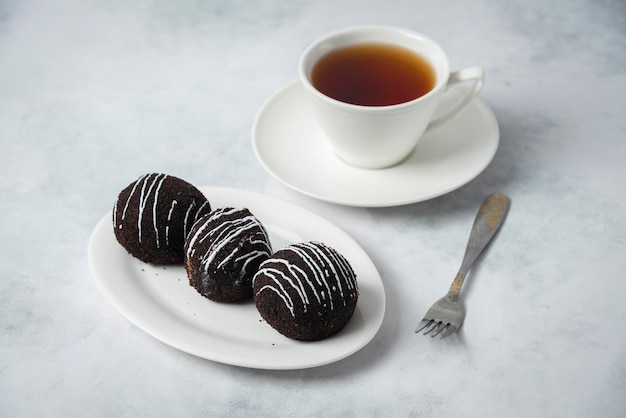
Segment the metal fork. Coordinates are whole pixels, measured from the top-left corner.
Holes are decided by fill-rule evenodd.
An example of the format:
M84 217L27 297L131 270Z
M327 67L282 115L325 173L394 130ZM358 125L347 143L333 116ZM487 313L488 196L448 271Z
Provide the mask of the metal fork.
M466 274L483 250L491 240L501 225L510 207L510 199L503 194L494 194L487 197L480 208L474 222L461 266L446 295L433 304L427 312L415 332L418 333L425 329L424 336L430 333L433 338L441 333L441 339L452 334L461 326L465 316L464 308L458 299Z

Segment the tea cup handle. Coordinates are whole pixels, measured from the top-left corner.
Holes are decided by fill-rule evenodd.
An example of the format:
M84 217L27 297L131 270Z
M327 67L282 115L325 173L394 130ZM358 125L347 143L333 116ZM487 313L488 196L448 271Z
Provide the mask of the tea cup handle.
M463 96L441 115L431 121L426 130L427 132L444 124L462 111L478 94L481 90L484 83L484 69L481 67L469 67L464 69L455 71L450 73L446 87L446 92L452 87L461 83L469 81L474 81L474 82L471 88L464 92Z

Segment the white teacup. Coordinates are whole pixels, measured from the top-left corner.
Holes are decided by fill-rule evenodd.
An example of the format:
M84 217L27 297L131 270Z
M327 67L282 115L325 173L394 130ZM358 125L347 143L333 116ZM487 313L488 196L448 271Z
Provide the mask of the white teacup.
M354 27L330 34L311 44L302 54L299 65L299 74L319 123L339 158L353 166L370 169L385 168L399 163L411 153L425 132L447 122L463 110L480 91L484 80L484 70L478 66L450 72L448 59L442 48L432 40L418 33L399 28L379 26ZM428 92L418 97L394 104L377 105L352 103L331 97L328 92L322 93L314 84L312 73L319 60L329 52L359 44L382 44L405 48L427 60L434 74L433 86ZM449 87L467 81L474 81L459 99L445 102L446 109L438 109L443 103L442 98ZM367 90L375 88L376 81L368 84ZM438 115L434 118L436 110Z

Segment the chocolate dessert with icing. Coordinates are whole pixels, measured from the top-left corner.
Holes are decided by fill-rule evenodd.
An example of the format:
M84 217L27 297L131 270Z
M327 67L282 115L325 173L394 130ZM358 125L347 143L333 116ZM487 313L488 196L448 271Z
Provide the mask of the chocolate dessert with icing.
M277 251L271 258L261 264L253 280L254 297L256 306L263 319L280 333L292 339L310 341L319 340L330 336L340 331L350 320L356 307L358 296L358 287L355 273L346 258L331 247L319 242L308 242L294 244Z
M117 240L130 254L144 262L158 264L182 263L184 259L183 247L188 233L196 220L211 211L210 203L199 190L188 182L176 177L158 173L152 173L143 175L120 192L114 206L112 215L114 232Z
M185 266L190 284L202 295L211 300L219 302L238 302L252 298L252 279L260 264L271 256L271 245L264 226L248 209L240 209L226 207L215 210L199 219L194 225L185 244Z

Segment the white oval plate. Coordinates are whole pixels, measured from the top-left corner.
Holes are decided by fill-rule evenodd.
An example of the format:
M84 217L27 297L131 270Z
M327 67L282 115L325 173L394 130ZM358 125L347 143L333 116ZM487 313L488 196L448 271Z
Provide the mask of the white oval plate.
M117 242L113 232L111 214L106 214L96 226L89 241L88 256L91 271L100 290L109 302L132 322L157 339L182 351L207 359L227 364L260 369L297 369L319 366L345 358L364 347L376 334L382 323L385 310L385 295L381 277L369 256L350 236L322 217L292 204L252 192L226 188L200 187L213 208L228 206L247 208L263 223L269 234L274 251L295 242L314 240L323 242L335 248L347 258L356 272L360 294L354 315L345 328L334 336L317 342L301 342L285 338L262 320L253 302L232 304L216 303L201 296L189 283L183 266L158 266L144 263L133 257Z
M482 100L476 99L458 116L441 127L425 135L418 144L414 152L401 163L389 168L377 170L362 169L350 166L340 160L327 142L310 109L300 82L295 81L270 98L257 115L252 132L253 147L257 158L266 171L279 181L297 191L321 200L344 205L366 207L381 207L402 205L427 200L444 194L463 186L482 172L494 157L499 143L499 128L493 112ZM452 91L448 101L453 99L458 92Z

